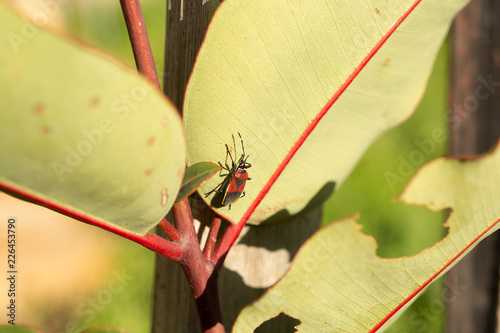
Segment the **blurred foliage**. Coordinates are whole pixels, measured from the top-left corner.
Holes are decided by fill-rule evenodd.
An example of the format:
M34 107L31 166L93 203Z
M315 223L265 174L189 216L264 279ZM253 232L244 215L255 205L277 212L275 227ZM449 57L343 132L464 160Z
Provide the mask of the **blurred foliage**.
M101 326L123 328L130 332L150 332L152 309L152 294L154 279L154 271L155 253L125 239L120 240L121 250L115 264L110 269L109 283L119 275L118 282L114 284L118 287L118 292L111 291L111 296L109 304L105 302L99 304L101 306L98 311L94 311L95 316L89 320L90 316L79 316L74 319L80 329ZM90 295L91 299L106 299L101 294L102 289L96 291ZM89 303L88 310L94 307ZM103 288L109 288L106 284Z
M445 236L446 230L443 225L447 212L432 212L423 207L409 206L395 200L406 184L423 164L439 156L446 155L448 144L447 110L449 45L447 41L440 50L426 91L421 103L412 117L400 126L387 132L376 140L368 150L347 180L332 196L325 204L323 223L328 223L339 217L360 213L358 221L363 227L363 233L373 236L378 244L377 255L386 258L394 258L413 255L434 244ZM443 279L439 279L427 289L415 302L386 332L395 333L426 332L440 332L444 331L445 306L442 294Z
M73 35L87 43L105 51L124 62L135 69L135 62L126 27L119 1L70 1L66 7L66 29ZM142 9L148 33L160 83L162 84L162 76L164 65L164 50L166 18L166 1L156 0L141 1Z

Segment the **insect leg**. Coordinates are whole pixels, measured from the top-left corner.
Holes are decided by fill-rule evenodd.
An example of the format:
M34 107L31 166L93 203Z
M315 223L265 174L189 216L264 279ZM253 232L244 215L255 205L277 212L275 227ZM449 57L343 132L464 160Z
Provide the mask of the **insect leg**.
M215 187L215 188L208 192L204 193L205 197L206 197L217 190L220 189L220 188L222 184L221 182L220 184Z
M206 193L205 192L205 197L216 191L218 192L222 192L223 190L227 185L229 179L227 176L226 179L225 179L220 183L213 189L210 191Z
M227 166L223 166L220 161L218 163L221 168L229 172L231 171Z

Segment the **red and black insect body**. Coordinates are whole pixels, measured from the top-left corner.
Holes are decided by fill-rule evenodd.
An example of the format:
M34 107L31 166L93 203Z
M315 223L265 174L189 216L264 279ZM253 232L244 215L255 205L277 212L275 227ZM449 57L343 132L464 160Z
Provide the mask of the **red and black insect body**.
M234 160L227 144L226 145L226 149L231 159L231 167L225 166L218 162L221 167L228 172L225 180L212 191L207 193L206 196L217 189L219 194L223 194L222 199L217 200L224 206L229 206L229 208L242 197L245 195L244 189L246 184L246 181L251 179L248 175L247 169L251 167L251 164L247 162L248 157L245 153L244 145L240 133L238 133L241 140L242 149L242 153L237 163Z

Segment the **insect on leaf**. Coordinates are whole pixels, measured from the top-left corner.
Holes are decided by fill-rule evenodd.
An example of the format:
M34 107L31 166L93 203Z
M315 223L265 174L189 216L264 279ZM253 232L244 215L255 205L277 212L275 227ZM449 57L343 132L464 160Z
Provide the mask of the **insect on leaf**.
M469 0L346 1L333 1L225 0L218 9L210 25L187 88L184 106L184 122L189 142L188 163L192 164L201 161L224 161L226 142L231 148L231 139L238 131L242 135L252 168L248 171L252 180L245 188L246 196L233 205L216 208L226 219L256 224L296 214L323 201L344 181L368 147L380 134L408 119L420 100L439 49L448 31L452 18ZM213 176L201 189L205 193L215 188L222 179ZM213 199L210 195L205 199L208 204Z

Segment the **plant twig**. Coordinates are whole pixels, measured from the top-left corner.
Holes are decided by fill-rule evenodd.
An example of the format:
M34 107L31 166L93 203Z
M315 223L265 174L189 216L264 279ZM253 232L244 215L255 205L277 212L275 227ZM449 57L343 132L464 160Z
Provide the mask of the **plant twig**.
M183 238L187 238L190 242L196 240L199 249L198 240L191 213L191 209L187 198L175 203L172 209L172 213L174 218L175 224L176 229L179 231Z
M115 234L133 241L159 254L168 259L176 262L180 262L183 256L183 250L181 246L156 234L149 232L144 235L141 235L130 232L99 221L89 221L87 218L85 221Z
M164 231L168 237L171 241L177 241L181 240L182 237L178 230L174 227L164 218L159 224L159 225Z
M204 248L203 253L206 259L210 261L214 259L214 250L217 239L218 232L221 224L221 219L219 216L215 216L212 223L210 227L210 231Z
M205 333L223 333L222 316L219 299L217 283L218 277L218 270L212 261L208 261L200 249L200 246L195 229L188 200L187 198L178 202L173 206L172 211L177 229L180 233L182 238L179 242L183 248L183 256L180 262L189 281L194 296L202 330Z
M135 60L138 71L149 79L149 81L155 85L160 91L161 89L158 78L146 27L143 15L139 0L120 0L121 5L133 50Z
M183 249L177 244L171 241L167 240L162 237L149 232L144 236L136 238L130 237L125 236L125 237L134 241L153 251L166 258L176 262L180 262L183 256Z

